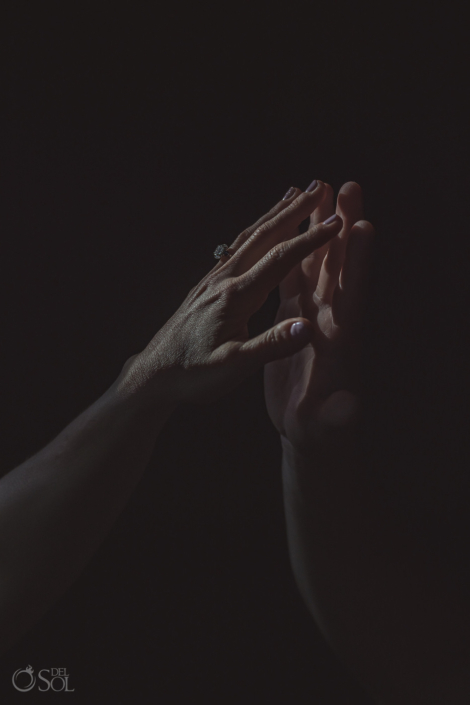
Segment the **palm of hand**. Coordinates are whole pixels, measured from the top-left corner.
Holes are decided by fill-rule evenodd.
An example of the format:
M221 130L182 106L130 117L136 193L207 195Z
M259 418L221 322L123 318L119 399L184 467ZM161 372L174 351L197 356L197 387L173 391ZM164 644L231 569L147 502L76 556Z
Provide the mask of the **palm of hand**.
M357 355L359 340L358 328L366 273L374 231L368 221L361 221L363 210L361 189L354 181L343 186L339 193L336 211L341 215L344 223L342 231L334 239L305 259L293 269L280 286L281 301L276 318L276 323L288 318L301 316L309 320L315 331L313 342L294 355L272 362L265 366L265 396L269 415L278 431L296 446L302 446L310 440L326 425L342 425L353 419L357 403ZM329 185L325 198L311 216L311 224L321 222L333 213L333 190Z

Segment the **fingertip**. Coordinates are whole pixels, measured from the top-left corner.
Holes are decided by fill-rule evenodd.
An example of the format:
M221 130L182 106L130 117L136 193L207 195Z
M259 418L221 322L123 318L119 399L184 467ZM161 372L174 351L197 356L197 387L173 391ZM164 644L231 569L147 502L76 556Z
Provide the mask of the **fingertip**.
M325 191L325 183L319 179L315 179L302 193L308 196L316 195L317 196Z
M298 194L296 192L300 190L293 186L291 186L286 193L282 199L282 201L290 200L291 199Z
M353 228L358 229L359 229L370 237L375 237L376 233L374 226L368 221L364 220L360 220L355 223L354 222Z
M313 328L310 323L304 319L300 319L290 324L289 331L290 335L293 340L297 342L301 342L305 344L311 340L314 332Z
M342 185L340 189L339 194L354 194L358 195L362 194L362 188L358 182L352 181L348 181Z

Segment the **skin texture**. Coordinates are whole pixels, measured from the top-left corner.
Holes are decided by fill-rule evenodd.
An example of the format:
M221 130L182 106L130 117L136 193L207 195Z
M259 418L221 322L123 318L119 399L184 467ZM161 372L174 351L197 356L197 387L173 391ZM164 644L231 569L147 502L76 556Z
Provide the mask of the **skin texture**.
M302 236L290 239L296 227L312 212L324 196L325 186L320 182L316 191L304 194L297 188L292 198L280 202L233 243L233 257L216 265L189 294L184 303L142 352L129 358L118 377L108 390L40 451L0 478L0 652L8 648L39 619L77 577L106 536L134 490L150 459L159 434L167 419L178 405L185 402L206 403L222 395L266 362L298 351L307 341L292 338L289 333L291 321L284 321L253 340L248 339L247 320L294 265L338 233L341 223L315 227Z
M323 420L329 425L342 425L352 421L360 403L358 369L360 346L360 320L365 297L366 274L370 265L375 228L367 221L363 220L362 189L354 182L349 182L342 187L338 196L337 213L342 217L343 225L337 237L314 252L297 265L280 284L281 303L276 318L277 323L294 316L303 316L309 320L314 330L314 341L292 357L268 365L265 369L265 387L268 412L277 430L297 448L306 447L321 433ZM324 198L310 217L311 227L327 218L335 212L333 201L333 189L326 183Z
M295 265L338 234L341 227L341 218L327 225L316 223L304 234L298 235L298 227L325 198L327 187L319 180L316 189L310 193L303 193L297 188L289 199L280 201L271 211L237 237L230 247L231 257L217 264L190 292L178 310L133 361L129 371L135 387L151 400L153 395L153 378L157 373L159 390L164 385L172 402L204 404L212 402L233 388L245 378L268 362L290 355L303 347L313 334L313 328L309 320L297 314L286 318L259 336L249 340L248 320L265 302L269 294ZM295 321L302 321L308 329L305 339L293 338L289 331Z
M344 665L381 705L469 703L470 604L456 598L455 589L437 565L424 558L412 538L387 512L370 470L361 459L361 432L361 390L359 372L362 316L374 237L374 227L363 219L362 190L356 182L349 182L340 189L335 207L331 186L325 185L326 195L311 217L311 223L322 221L336 210L344 224L339 234L292 270L280 285L281 301L276 321L297 315L308 318L315 332L311 343L296 354L265 365L265 395L269 415L280 435L283 452L282 466L286 523L291 563L299 591L324 636Z
M230 248L233 256L218 263L188 295L182 305L142 351L130 358L111 387L43 449L0 479L0 652L8 648L45 612L78 576L124 507L148 464L161 429L175 408L182 403L206 404L220 397L264 364L268 413L280 434L287 532L292 566L299 589L313 617L342 662L382 705L468 703L470 690L468 661L470 624L469 606L456 601L452 588L433 566L425 563L406 533L392 532L360 454L361 397L358 364L360 353L360 322L374 229L363 217L361 187L352 181L341 188L336 205L339 220L326 226L320 224L335 211L332 187L320 181L312 193L295 192L239 235ZM282 302L273 328L249 340L247 321L279 283ZM305 323L307 338L293 338L289 328L297 320ZM311 228L299 236L298 226L311 214Z

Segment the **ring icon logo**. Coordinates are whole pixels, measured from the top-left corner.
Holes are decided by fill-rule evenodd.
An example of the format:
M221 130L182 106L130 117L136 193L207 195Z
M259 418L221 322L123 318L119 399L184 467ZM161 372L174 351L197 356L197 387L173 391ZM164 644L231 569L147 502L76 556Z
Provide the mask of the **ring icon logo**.
M66 668L52 668L50 669L41 669L38 673L38 679L44 685L38 685L37 689L43 692L51 690L55 692L74 692L75 688L70 688L68 680L69 676L66 671ZM12 682L15 689L21 692L27 692L33 689L36 684L36 678L33 667L29 665L24 669L19 669L12 675Z
M12 681L13 685L17 690L22 692L26 692L32 689L36 682L36 678L33 674L35 670L29 665L24 669L19 669L13 674ZM26 674L26 677L21 675L22 674Z

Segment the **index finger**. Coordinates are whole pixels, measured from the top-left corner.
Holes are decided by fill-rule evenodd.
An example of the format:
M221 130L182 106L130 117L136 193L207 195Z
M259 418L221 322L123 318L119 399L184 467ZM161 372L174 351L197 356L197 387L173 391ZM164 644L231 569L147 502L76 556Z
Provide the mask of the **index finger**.
M286 240L291 239L297 228L315 209L322 200L325 194L325 185L318 179L316 188L312 191L301 193L285 208L275 216L258 227L247 240L224 265L225 273L231 276L240 276L248 271L252 267L276 245Z
M329 247L329 241L320 248L315 250L294 267L280 283L279 288L280 297L282 301L299 295L301 291L300 286L302 282L307 284L313 291L315 290L321 265ZM333 188L327 183L325 183L325 195L322 201L318 205L310 216L310 227L323 222L335 212ZM299 235L298 228L295 235Z
M266 299L271 290L281 282L291 269L314 250L320 247L337 235L343 225L343 221L338 215L334 215L323 223L317 225L293 239L281 242L273 248L247 272L235 279L236 289L242 294L246 295L247 307L255 312Z
M282 200L277 202L268 212L263 215L254 223L241 232L227 249L232 256L253 234L262 225L276 216L290 204L302 191L296 187L290 187ZM214 266L213 271L218 269L226 263L222 261L220 261Z

